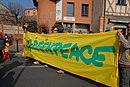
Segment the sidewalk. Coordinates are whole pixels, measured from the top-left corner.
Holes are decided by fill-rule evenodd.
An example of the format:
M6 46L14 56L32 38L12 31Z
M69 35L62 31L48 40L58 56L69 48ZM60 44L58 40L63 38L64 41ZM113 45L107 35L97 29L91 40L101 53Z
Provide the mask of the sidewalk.
M13 55L22 56L23 50L23 46L21 45L18 46L18 53L17 50L17 46L16 45L12 45L9 47L9 51L10 55Z

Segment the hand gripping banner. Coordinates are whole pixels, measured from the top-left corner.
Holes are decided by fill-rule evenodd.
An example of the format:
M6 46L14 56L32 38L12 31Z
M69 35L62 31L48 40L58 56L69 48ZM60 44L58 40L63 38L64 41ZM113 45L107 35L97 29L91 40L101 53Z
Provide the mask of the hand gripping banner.
M111 32L98 33L86 34L73 34L69 33L51 34L46 35L44 34L40 34L32 33L28 32L24 34L24 41L25 45L24 50L24 56L27 56L33 58L42 62L58 68L62 69L66 71L83 77L88 78L97 82L99 82L108 86L115 87L117 87L118 81L118 61L119 47L119 43L117 33L117 31L113 31Z

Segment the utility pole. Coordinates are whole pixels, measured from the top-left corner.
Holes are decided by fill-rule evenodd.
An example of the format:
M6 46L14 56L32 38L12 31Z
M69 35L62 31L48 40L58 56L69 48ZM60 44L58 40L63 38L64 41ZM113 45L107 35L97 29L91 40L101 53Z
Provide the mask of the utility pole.
M1 31L4 35L4 28L2 20L1 23Z
M17 24L18 28L18 37L19 35L19 24Z
M18 42L19 38L19 24L17 24L18 28L18 34L16 40L17 52L19 52L19 46Z
M106 0L102 0L104 1L103 4L104 2L104 7L103 11L104 9L103 14L104 12L103 17L103 31L105 31L105 27L106 23L105 24L106 20L105 22L106 16L106 12L105 14L106 8Z

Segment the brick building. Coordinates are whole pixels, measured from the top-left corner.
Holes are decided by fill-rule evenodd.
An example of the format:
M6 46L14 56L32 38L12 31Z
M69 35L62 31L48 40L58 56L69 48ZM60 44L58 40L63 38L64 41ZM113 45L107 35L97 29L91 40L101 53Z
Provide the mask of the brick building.
M104 10L102 11L104 11L102 16L100 16L100 31L105 31L106 29L115 30L119 29L123 29L124 33L128 32L127 31L127 29L126 31L128 23L130 23L130 0L103 0L104 6Z
M4 5L1 3L0 4L0 23L7 24L11 24L13 23L9 20L13 20L14 19L14 15L12 14L11 13L9 9Z
M37 21L37 8L27 8L29 9L24 9L24 15L25 19L23 20L28 21Z
M35 6L37 6L38 10L38 22L39 26L44 24L50 27L48 28L51 29L53 25L57 22L64 26L64 28L65 28L69 27L73 29L73 32L77 32L81 29L82 31L86 32L91 30L92 16L92 0L81 0L83 1L79 0L33 0Z

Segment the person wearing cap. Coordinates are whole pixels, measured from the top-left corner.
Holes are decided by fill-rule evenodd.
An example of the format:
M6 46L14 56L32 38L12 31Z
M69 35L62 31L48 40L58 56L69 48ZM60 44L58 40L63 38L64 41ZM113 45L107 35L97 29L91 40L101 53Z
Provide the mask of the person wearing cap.
M125 49L121 50L122 51L121 54L121 58L119 60L119 66L120 80L120 87L130 87L130 82L129 84L130 80L130 26L127 26L127 28L128 32L126 37L123 35L121 31L118 32L119 40L121 44L121 48L122 47Z

